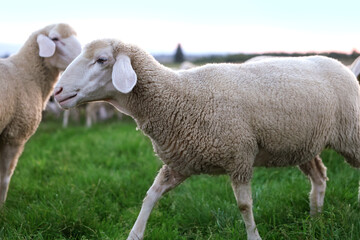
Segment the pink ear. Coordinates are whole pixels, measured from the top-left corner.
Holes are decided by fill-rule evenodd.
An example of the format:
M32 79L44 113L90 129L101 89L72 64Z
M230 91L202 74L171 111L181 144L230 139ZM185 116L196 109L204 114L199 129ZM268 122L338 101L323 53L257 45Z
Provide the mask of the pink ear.
M37 38L37 42L39 47L39 56L42 57L50 57L54 55L56 47L55 43L48 37L42 34L39 34Z
M116 59L116 61L113 67L112 76L112 82L116 89L121 92L126 94L130 92L135 86L137 82L137 76L131 65L131 61L129 57L125 55L119 55Z

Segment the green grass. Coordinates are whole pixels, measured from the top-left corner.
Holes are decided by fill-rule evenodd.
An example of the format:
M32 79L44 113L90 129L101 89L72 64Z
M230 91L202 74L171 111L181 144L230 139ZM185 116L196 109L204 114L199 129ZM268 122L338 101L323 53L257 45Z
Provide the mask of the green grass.
M137 217L141 206L142 200L162 164L154 155L150 141L135 129L133 121L99 123L90 129L77 125L62 130L60 122L46 121L41 124L37 132L27 144L24 152L20 159L11 182L7 201L0 213L0 239L125 239ZM310 188L310 183L297 168L286 168L272 169L256 168L252 182L255 219L262 239L360 239L360 210L357 200L359 176L359 171L346 164L341 157L331 150L325 150L322 155L325 164L328 168L329 181L325 199L324 212L315 218L309 217L309 204L308 195ZM162 198L155 208L148 222L145 239L159 240L196 239L246 239L245 227L242 220L227 176L210 176L203 175L192 177Z

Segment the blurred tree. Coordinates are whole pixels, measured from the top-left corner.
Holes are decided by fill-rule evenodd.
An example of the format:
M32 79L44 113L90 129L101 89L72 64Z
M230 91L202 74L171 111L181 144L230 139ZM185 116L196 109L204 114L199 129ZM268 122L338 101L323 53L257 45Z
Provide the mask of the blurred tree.
M184 60L184 56L180 42L177 46L177 47L174 57L174 62L177 63L182 63Z
M354 58L357 58L360 54L358 51L357 53L357 49L353 49L352 54L351 52L351 56Z

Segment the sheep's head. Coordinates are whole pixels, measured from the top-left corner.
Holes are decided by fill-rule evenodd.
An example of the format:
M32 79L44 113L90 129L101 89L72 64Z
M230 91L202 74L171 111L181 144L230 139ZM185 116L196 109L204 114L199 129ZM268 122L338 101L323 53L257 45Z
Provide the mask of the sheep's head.
M115 40L105 39L107 40L98 40L91 43L86 46L83 51L68 67L63 74L54 90L55 99L63 108L67 109L86 102L111 99L115 95L127 95L134 87L137 81L137 76L131 65L131 60L125 50L119 48L119 46L125 46Z
M37 34L37 41L39 49L39 56L45 58L45 62L51 66L55 67L60 70L64 70L81 52L81 43L77 40L75 31L67 24L54 24L46 27Z

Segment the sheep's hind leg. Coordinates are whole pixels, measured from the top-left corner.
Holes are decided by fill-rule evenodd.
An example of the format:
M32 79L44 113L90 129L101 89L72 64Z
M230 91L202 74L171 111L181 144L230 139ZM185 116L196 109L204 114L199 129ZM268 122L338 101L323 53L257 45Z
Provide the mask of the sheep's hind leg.
M322 211L324 201L326 186L326 182L328 179L326 173L326 168L324 165L320 156L316 156L315 158L310 161L299 166L300 170L307 176L308 176L311 182L311 186L312 186L310 194L310 214L313 216Z
M141 210L135 223L127 239L130 240L136 240L143 239L143 237L147 221L155 204L156 204L162 195L174 188L186 179L187 177L183 176L176 172L172 170L166 165L164 165L159 172L155 179L153 184L148 191L146 196L143 202Z
M353 146L355 145L357 147L353 147L349 149L338 149L334 147L335 151L336 151L345 157L345 161L353 167L356 168L360 169L360 141L358 142L355 143L355 144L351 142L344 146ZM360 185L359 188L358 199L359 205L360 203Z
M250 183L238 183L234 181L232 181L232 186L238 206L244 221L246 227L247 237L248 240L261 240L261 238L259 234L254 220L252 208L252 204L251 187Z
M0 205L1 207L4 203L6 199L10 181L12 175L15 168L17 164L18 159L21 154L23 150L24 145L22 144L11 144L5 143L0 146Z

